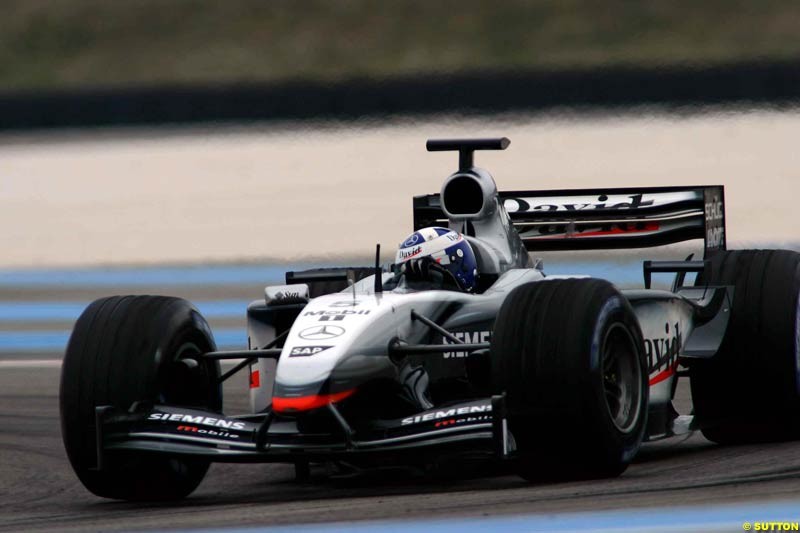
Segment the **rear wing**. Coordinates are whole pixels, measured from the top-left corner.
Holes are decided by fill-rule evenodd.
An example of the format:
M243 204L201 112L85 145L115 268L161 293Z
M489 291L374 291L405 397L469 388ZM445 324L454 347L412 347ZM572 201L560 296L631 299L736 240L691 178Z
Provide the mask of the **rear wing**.
M706 257L713 251L726 249L724 210L724 186L712 186L596 189L498 192L498 197L505 207L515 228L529 251L638 248L665 245L695 239L703 239ZM442 210L438 193L414 197L414 229L438 225L447 225L448 221Z

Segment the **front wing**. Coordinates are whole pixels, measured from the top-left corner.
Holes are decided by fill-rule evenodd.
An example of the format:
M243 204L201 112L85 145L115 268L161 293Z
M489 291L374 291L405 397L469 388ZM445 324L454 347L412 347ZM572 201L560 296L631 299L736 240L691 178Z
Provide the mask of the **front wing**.
M121 412L110 407L97 407L97 433L98 467L102 468L106 454L122 451L132 451L179 456L203 457L216 462L269 462L324 461L374 453L435 451L440 448L482 451L505 458L510 453L503 397L499 396L428 410L403 419L370 421L353 428L332 403L322 410L330 420L331 431L305 431L297 419L278 417L271 413L228 417L216 412L162 405L135 405L128 411Z

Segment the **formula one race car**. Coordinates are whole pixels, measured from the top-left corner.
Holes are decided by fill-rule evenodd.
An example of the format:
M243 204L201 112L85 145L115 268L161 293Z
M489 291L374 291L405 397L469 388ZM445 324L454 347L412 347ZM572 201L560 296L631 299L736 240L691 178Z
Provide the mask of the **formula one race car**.
M700 429L708 439L719 443L796 438L800 432L800 254L778 250L726 251L722 186L498 192L491 174L473 165L473 151L505 149L510 141L504 139L428 141L428 151L459 151L459 169L445 180L440 194L414 197L414 234L402 244L403 260L418 253L415 247L423 228L444 228L442 234L468 243L476 256L468 291L451 282L437 258L423 273L399 266L331 269L287 273L286 285L266 287L265 297L248 305L248 350L218 352L208 324L189 302L167 296L115 296L94 301L77 321L64 358L60 396L63 439L71 464L83 484L97 496L152 501L185 497L199 485L211 462L292 462L301 476L313 462L368 468L377 465L432 465L443 457L485 458L530 479L618 476L626 469L643 442ZM704 240L703 260L643 262L644 289L620 290L607 281L583 276L547 275L529 251L639 248L669 244L692 239ZM223 414L221 383L244 368L250 371L250 414ZM678 415L672 403L679 377L690 377L694 415ZM672 291L651 289L651 275L658 272L675 273ZM240 360L230 371L220 373L221 359Z

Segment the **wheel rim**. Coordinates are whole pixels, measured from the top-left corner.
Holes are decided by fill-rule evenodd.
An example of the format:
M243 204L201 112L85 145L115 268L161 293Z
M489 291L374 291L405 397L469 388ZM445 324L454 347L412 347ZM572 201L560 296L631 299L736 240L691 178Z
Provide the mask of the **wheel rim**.
M185 342L176 351L168 375L168 379L163 383L160 395L161 401L172 405L204 407L208 402L208 374L206 369L198 362L197 357L202 351L194 342Z
M627 328L620 323L615 323L608 330L603 341L602 358L602 368L603 390L605 402L611 420L618 431L625 433L629 432L635 427L640 415L640 401L642 394L642 370L634 340Z

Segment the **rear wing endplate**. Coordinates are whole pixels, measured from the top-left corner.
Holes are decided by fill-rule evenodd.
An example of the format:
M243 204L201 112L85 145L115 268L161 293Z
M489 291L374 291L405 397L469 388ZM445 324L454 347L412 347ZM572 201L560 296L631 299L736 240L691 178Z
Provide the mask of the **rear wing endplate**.
M499 192L498 196L528 251L614 249L652 247L703 238L706 257L710 252L726 249L724 206L724 186L707 186L597 189ZM439 194L414 196L414 229L438 225L447 225L447 220L441 208Z

